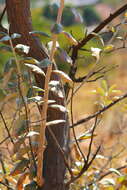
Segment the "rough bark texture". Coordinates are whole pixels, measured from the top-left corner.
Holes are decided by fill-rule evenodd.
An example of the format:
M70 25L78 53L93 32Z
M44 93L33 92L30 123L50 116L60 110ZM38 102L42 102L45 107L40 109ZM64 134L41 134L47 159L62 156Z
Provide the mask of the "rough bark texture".
M32 31L32 26L30 10L30 0L6 0L7 11L8 19L10 25L9 32L12 33L18 33L22 35L22 37L18 39L17 39L12 43L17 44L22 44L30 46L30 51L28 55L29 56L34 58L38 60L41 60L49 56L47 54L44 50L38 38L32 37L34 36L29 35L29 32ZM54 141L48 131L46 129L46 133L48 144L44 154L44 171L45 183L44 187L39 188L42 190L65 190L64 182L65 170L65 165L63 161L63 159ZM63 125L51 126L51 127L58 141L61 146L67 153L68 149L68 118L67 113L60 112L52 110L53 109L48 109L48 119L49 121L57 119L62 119L66 120L66 123L62 124ZM57 104L64 105L65 105L65 97L61 98L52 92L49 98L55 100ZM44 78L43 78L37 74L34 74L36 81L36 82L39 87L43 87L44 85ZM60 80L59 77L54 74L52 77L55 80ZM62 84L61 86L61 91L64 96ZM44 26L41 27L44 28Z

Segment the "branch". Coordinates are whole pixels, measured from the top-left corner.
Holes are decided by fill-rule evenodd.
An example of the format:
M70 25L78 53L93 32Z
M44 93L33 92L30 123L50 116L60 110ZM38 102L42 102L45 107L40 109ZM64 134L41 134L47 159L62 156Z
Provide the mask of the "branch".
M5 120L1 111L0 110L0 115L4 124L5 129L6 129L8 136L13 144L14 144L14 142L11 136L10 132L8 128Z
M88 36L81 40L81 42L79 42L77 46L76 46L73 48L79 49L85 45L88 41L92 39L95 35L91 33L98 33L100 31L113 20L118 16L124 12L124 10L125 12L127 8L127 4L124 5L112 14L110 14L110 16L101 23L100 24L100 25L95 28Z
M77 67L75 62L76 62L78 56L78 52L80 49L81 48L85 45L87 44L87 42L91 40L91 39L96 35L94 34L99 32L107 25L118 16L124 12L127 8L127 4L124 5L112 14L110 14L110 16L102 22L89 34L81 40L78 44L78 45L72 47L73 51L72 49L72 54L71 59L73 60L72 67L71 65L69 76L72 78L74 78L75 74L77 70Z
M40 187L44 184L44 180L42 174L43 176L43 156L44 152L45 136L46 125L47 115L48 106L49 88L49 83L52 71L52 64L50 64L47 68L45 79L44 90L44 96L43 100L44 100L42 111L41 110L42 123L40 127L39 145L37 157L38 157L37 172L37 182ZM54 56L56 47L56 44L58 36L57 34L53 34L52 37L52 42L53 42L50 55L49 58L50 62L53 63ZM62 16L62 14L64 6L64 0L61 0L60 3L60 7L58 11L57 19L56 23L59 24L60 24Z
M125 99L126 97L127 99L127 93L125 94L123 96L119 96L121 97L119 98L108 105L106 106L102 109L98 111L92 115L89 116L85 118L78 121L69 127L72 128L86 122L94 118L103 113L116 104L121 101Z
M79 174L68 182L67 182L66 186L68 186L75 181L81 177L84 173L85 172L87 171L96 157L96 156L98 153L100 149L100 146L99 146L96 151L89 163L84 163L84 165Z

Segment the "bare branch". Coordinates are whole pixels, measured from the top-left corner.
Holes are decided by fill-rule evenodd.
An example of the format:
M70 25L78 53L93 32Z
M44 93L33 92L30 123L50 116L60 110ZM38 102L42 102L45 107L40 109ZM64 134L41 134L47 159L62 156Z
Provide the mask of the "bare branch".
M121 101L125 99L126 97L127 99L127 93L125 94L124 95L119 97L119 98L108 105L106 106L102 109L98 111L92 115L89 116L85 118L78 121L69 127L72 128L86 122L90 120L103 113L116 104Z
M14 142L11 136L10 132L8 128L5 120L3 115L1 111L0 110L0 115L4 124L4 126L7 132L8 136L13 144L14 144Z

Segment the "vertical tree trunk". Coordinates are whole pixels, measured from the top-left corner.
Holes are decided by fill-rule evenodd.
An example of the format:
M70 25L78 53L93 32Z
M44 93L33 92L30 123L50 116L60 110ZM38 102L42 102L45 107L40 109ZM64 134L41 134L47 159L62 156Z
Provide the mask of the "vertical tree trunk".
M22 37L18 39L17 39L12 43L17 44L22 44L30 46L30 50L28 56L32 57L38 60L41 60L49 56L47 54L44 50L39 39L29 35L29 32L32 31L32 24L30 10L30 0L6 0L7 12L8 20L10 25L9 32L12 33L18 33L22 35ZM44 169L45 185L39 189L43 190L65 190L64 182L65 172L65 168L66 168L62 157L48 130L46 130L47 141L48 143L47 147L44 154ZM51 121L57 119L67 120L66 121L66 122L62 124L50 126L57 139L60 145L64 150L67 154L68 148L68 117L67 113L63 112L55 111L51 109L48 109L48 120ZM61 93L63 94L63 98L58 96L52 92L50 92L50 97L48 98L55 100L57 104L65 106L65 99L63 90L63 86L61 84ZM43 88L44 84L44 78L43 78L37 74L34 74L36 82L39 87ZM60 81L59 77L54 74L53 74L51 79ZM42 26L43 29L46 26Z

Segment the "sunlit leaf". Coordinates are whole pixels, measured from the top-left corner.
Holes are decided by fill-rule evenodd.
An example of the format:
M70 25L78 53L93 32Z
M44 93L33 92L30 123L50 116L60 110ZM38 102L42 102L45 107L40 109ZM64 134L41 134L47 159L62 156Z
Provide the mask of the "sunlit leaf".
M26 45L21 44L17 44L15 47L15 49L22 53L28 54L30 49L30 47Z
M60 84L60 82L55 80L51 80L49 83L49 85L52 87L61 85Z
M24 169L28 166L29 162L29 160L25 158L22 159L22 160L15 164L13 168L10 173L11 176L14 176L19 174L23 172Z
M34 131L30 131L27 135L27 137L31 137L37 135L39 135L39 133Z
M101 82L101 86L104 90L105 92L108 91L108 85L106 81L107 80L102 80Z
M65 107L61 105L55 104L53 104L48 107L58 110L62 112L67 112L67 111L66 107Z
M100 59L100 54L102 50L99 48L97 48L91 47L92 56L96 57L97 61Z
M48 42L47 46L48 44L48 48L51 52L52 44L53 46L53 41L52 41ZM56 47L55 45L56 49L59 48L60 45L59 44L57 40L56 43Z
M108 45L104 47L104 51L107 52L112 51L114 49L114 45L110 44L111 45Z
M65 73L63 71L57 70L53 70L52 72L60 76L63 81L65 82L72 83L73 82L69 76Z
M66 120L56 120L48 122L47 121L46 126L56 125L64 123L66 123Z
M100 183L107 186L112 185L113 185L114 187L115 183L114 179L110 178L104 178L106 179L102 179L99 183Z
M92 135L92 133L85 133L81 135L77 138L78 141L82 141L87 139L91 139ZM98 135L94 134L93 133L93 137L96 137Z
M108 91L110 92L108 93L112 93L112 91L118 86L115 84L111 86Z
M69 43L73 45L77 45L78 44L77 40L69 33L64 31L61 33L64 34L65 38L67 39Z
M33 89L37 92L44 92L44 89L40 88L36 86L32 86Z
M44 71L37 66L36 65L28 64L24 64L32 70L32 71L42 75L45 76L45 75Z
M118 174L116 175L121 176L121 174L118 170L114 168L110 168L109 171L111 171L113 173Z
M126 11L124 15L125 17L126 19L127 17L127 13Z
M31 102L38 102L42 101L42 97L40 96L36 96L34 97L28 98L28 101Z
M96 92L102 96L105 96L105 92L103 88L98 87L96 91L98 91Z
M31 57L26 57L20 60L21 63L37 64L40 62L35 59Z

